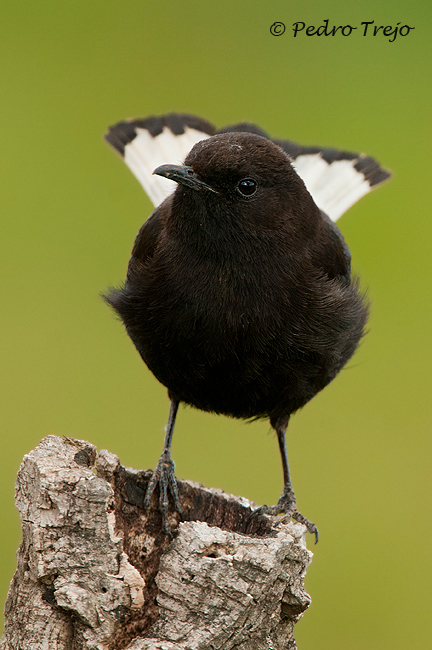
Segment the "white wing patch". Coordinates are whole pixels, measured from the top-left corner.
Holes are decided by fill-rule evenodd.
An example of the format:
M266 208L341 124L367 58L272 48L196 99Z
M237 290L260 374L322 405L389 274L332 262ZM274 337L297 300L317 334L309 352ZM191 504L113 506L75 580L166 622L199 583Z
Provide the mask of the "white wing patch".
M165 116L122 122L111 127L106 137L107 141L123 156L126 163L143 187L155 206L159 205L176 189L176 183L166 178L153 174L154 169L163 164L182 164L188 153L197 142L208 138L217 131L214 126L205 120L191 115L173 113ZM281 147L290 158L294 168L302 179L318 207L335 221L359 199L390 176L373 158L360 154L319 147L303 147L290 141L274 140L275 144ZM253 124L243 123L234 125L221 132L247 131L269 137Z
M183 163L184 159L195 144L200 141L209 137L208 134L186 126L182 135L174 135L170 129L165 126L160 134L154 137L144 128L136 127L136 136L130 143L125 146L124 160L138 180L156 207L174 191L177 185L174 181L153 174L154 168L167 163L179 164Z
M339 160L328 163L318 154L299 155L292 163L295 169L304 182L318 207L328 215L334 222L358 200L373 188L362 173L356 170L354 166L359 159L347 160Z

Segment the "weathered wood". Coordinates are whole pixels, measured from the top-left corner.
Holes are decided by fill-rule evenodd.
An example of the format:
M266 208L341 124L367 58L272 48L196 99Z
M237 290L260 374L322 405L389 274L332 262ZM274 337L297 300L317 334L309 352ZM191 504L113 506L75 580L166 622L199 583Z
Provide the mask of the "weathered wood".
M157 508L152 508L147 519L143 513L142 503L150 473L122 467L117 457L106 451L97 452L94 446L84 441L48 436L29 454L25 456L17 477L17 506L21 515L23 539L17 555L18 565L7 599L5 632L0 642L0 650L277 650L296 647L292 633L294 624L310 604L310 598L304 589L303 579L312 555L304 545L305 528L300 524L275 524L275 519L259 514L249 519L254 506L249 501L187 481L177 481L185 520L179 523L177 514L170 511L170 524L177 533L172 543L161 530L161 518Z

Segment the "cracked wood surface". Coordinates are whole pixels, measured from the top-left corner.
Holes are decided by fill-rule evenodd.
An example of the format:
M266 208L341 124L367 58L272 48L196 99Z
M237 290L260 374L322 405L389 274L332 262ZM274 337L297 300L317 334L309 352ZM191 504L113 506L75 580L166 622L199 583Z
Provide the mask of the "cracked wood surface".
M311 601L302 582L312 556L304 544L305 526L293 523L274 525L277 519L258 514L250 519L254 505L245 499L187 481L177 481L185 520L179 522L177 513L170 511L170 524L177 534L171 543L161 529L161 516L153 506L147 519L143 514L142 503L150 473L123 467L116 456L104 450L98 454L94 446L84 441L49 436L24 458L17 477L16 500L22 523L22 541L17 556L17 570L11 584L5 609L6 625L0 644L0 650L279 650L296 648L292 628Z

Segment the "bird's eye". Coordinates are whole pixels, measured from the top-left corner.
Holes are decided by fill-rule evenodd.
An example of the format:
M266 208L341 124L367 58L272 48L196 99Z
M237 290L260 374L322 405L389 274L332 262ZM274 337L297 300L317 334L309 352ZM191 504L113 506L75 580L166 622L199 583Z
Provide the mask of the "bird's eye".
M237 185L237 189L240 194L246 197L251 197L256 193L258 185L256 181L250 178L246 178L239 181Z

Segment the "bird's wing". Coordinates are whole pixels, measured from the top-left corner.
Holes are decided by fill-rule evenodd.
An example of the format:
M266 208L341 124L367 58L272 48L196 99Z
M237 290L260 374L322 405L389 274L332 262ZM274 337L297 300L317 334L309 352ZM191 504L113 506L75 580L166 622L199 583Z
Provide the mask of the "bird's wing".
M106 139L122 156L149 196L156 207L175 190L176 183L164 177L152 175L153 170L160 165L168 163L182 163L194 144L217 133L230 132L250 132L271 139L267 133L255 125L247 122L228 126L218 131L212 124L201 118L187 114L177 114L173 113L160 117L151 117L117 123L109 129ZM380 183L390 177L390 173L382 168L373 158L360 154L328 148L302 146L288 140L273 139L272 141L283 149L291 159L292 163L319 208L335 221L360 198Z
M155 209L140 229L135 240L131 256L131 263L133 259L141 264L148 262L146 261L153 256L159 240L159 237L163 229L166 217L166 213L170 212L171 206L164 202Z
M118 288L111 288L107 293L102 296L107 303L119 314L121 318L130 313L130 309L134 310L134 291L133 287L139 287L142 276L142 272L148 262L154 255L159 242L159 238L171 208L171 200L169 198L153 211L153 212L141 228L137 234L128 266L127 277L125 286Z
M289 155L295 169L304 182L318 207L330 217L334 222L363 196L390 177L390 173L382 168L376 160L363 154L343 151L331 148L302 146L287 140L272 140L277 144Z
M171 114L160 117L154 117L120 122L110 127L105 139L121 154L125 162L141 184L155 206L159 205L176 189L176 183L166 178L152 174L154 169L162 164L173 163L181 163L192 148L197 142L213 135L216 131L215 127L207 121L197 117L186 114Z

